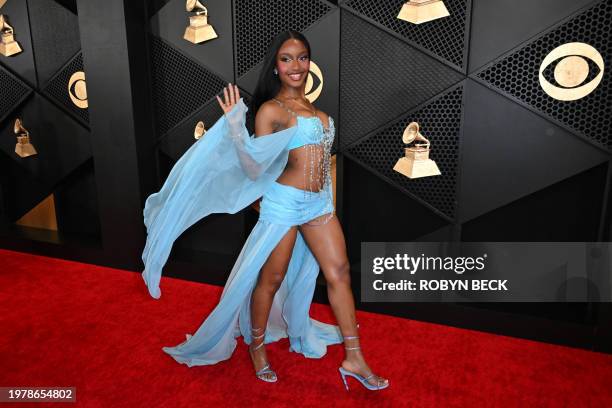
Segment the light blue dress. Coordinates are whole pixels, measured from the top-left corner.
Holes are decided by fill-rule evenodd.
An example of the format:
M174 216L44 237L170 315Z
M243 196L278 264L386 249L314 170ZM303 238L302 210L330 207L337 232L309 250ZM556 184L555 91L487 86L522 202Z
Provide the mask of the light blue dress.
M303 146L313 146L325 138L328 155L335 131L331 116L329 129L324 129L319 118L298 116L296 125L281 131L257 137L249 135L245 125L247 107L241 97L231 111L221 117L175 164L160 191L147 197L143 214L147 232L147 241L142 256L145 267L142 276L152 297L159 298L161 294L159 286L162 269L178 236L196 222L211 213L235 213L262 197L259 219L246 241L230 273L218 304L193 335L187 334L185 341L174 347L164 347L163 350L179 362L189 366L213 364L230 358L237 344L236 338L242 335L246 344L251 343L250 318L250 299L261 268L272 251L290 228L334 211L331 178L327 176L323 189L318 192L310 192L276 182L283 171L288 159L289 150ZM289 336L290 351L298 352L309 358L319 358L326 354L327 345L343 342L338 325L325 324L309 317L309 311L319 271L319 266L299 230L286 275L273 300L264 340L266 344Z

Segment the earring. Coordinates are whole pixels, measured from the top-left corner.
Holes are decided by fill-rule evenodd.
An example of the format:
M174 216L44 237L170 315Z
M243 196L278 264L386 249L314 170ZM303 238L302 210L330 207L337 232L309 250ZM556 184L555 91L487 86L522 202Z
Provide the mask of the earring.
M278 72L276 68L275 67L273 71L275 75L278 75Z

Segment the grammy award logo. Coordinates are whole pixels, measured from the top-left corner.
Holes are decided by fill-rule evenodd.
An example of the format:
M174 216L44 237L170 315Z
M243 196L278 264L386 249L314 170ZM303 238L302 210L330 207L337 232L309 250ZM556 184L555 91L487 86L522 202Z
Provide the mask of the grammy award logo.
M415 141L420 141L425 143L415 143L414 146L405 148L405 157L400 158L392 169L410 178L415 178L438 175L441 174L436 164L433 160L429 159L430 143L419 131L419 124L416 122L411 122L405 129L401 138L405 144L409 144Z
M311 60L310 65L310 70L308 74L305 86L305 95L308 100L312 103L319 97L322 91L324 81L322 72L319 66L315 62Z
M9 25L7 20L4 15L0 14L0 33L1 37L0 46L0 54L7 57L20 53L22 49L17 41L15 41L13 27Z
M207 22L208 15L207 8L197 0L187 0L186 5L186 9L189 13L195 11L195 15L190 16L190 24L186 29L184 35L184 39L195 44L214 39L218 37L213 27Z
M539 82L545 93L555 99L563 101L571 101L580 99L586 96L595 90L602 80L604 72L604 61L601 55L595 48L588 44L577 42L564 44L552 50L544 59L541 64L539 71ZM544 74L547 67L557 60L557 62L554 68L554 79L559 86L555 85L548 81ZM592 61L597 67L599 71L589 82L584 83L590 73L590 69L589 64L586 58Z
M70 98L74 105L82 109L88 108L87 91L86 89L85 74L83 71L77 71L71 75L68 84L68 91Z
M30 143L29 132L25 127L23 127L21 119L17 118L14 125L14 132L17 136L17 141L15 149L16 154L23 158L37 154L37 152L33 145Z
M450 15L443 1L441 0L411 0L405 3L404 3L397 17L398 18L415 24L419 24L441 18L446 17Z
M194 130L194 138L197 140L201 139L205 134L206 132L205 126L203 121L198 121Z

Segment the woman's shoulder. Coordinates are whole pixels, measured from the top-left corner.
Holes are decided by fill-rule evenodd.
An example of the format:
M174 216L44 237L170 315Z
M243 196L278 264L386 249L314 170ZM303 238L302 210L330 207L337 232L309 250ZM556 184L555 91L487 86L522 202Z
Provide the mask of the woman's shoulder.
M273 99L275 98L271 98L261 104L259 109L265 109L266 111L274 113L275 112L284 112L284 111L280 105Z
M256 134L268 134L279 130L279 129L287 127L286 124L288 119L285 111L271 99L270 100L263 102L260 106L256 114L255 119Z
M275 103L273 98L262 103L259 108L256 115L256 120L260 120L266 122L274 122L276 123L281 122L286 118L285 112L279 105Z

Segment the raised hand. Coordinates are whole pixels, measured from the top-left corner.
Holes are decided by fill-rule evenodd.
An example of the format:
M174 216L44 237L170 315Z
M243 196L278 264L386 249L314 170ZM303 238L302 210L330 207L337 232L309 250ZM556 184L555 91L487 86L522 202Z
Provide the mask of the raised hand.
M233 106L239 101L240 97L239 90L237 86L230 83L228 83L228 86L223 88L224 100L222 100L217 94L216 97L219 103L225 114L232 110Z

